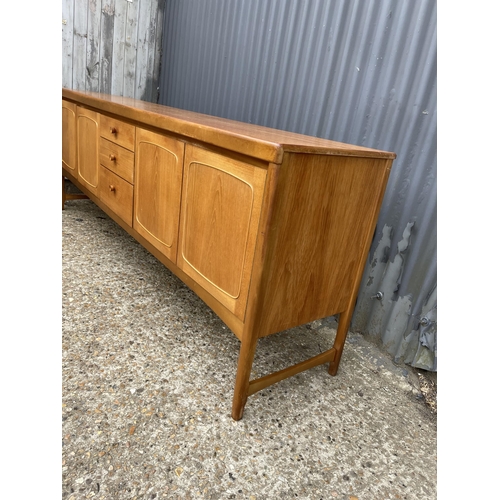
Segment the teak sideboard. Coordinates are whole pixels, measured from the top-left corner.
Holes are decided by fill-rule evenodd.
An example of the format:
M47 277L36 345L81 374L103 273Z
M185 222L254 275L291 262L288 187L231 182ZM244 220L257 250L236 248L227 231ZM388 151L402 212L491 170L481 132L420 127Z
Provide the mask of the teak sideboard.
M331 376L337 373L360 282L392 164L395 154L234 121L122 97L62 89L62 141L63 209L65 200L76 196L65 193L64 180L68 179L103 210L197 294L221 319L241 342L231 416L238 421L242 416L247 397L272 384L319 364L328 363ZM332 348L299 364L250 381L251 368L259 338L338 313L338 328Z

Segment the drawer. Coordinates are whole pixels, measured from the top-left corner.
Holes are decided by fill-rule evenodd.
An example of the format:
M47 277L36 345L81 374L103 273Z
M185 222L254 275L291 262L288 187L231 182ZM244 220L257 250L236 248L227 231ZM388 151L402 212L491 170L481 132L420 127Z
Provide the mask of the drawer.
M134 168L134 153L108 140L101 137L99 146L99 154L100 164L107 168L130 183L133 184Z
M119 145L132 151L134 151L135 141L135 126L129 124L105 115L100 115L100 135L105 138Z
M128 224L132 227L133 193L133 186L129 183L103 166L100 166L99 175L99 180L98 195L101 201L105 203L108 207Z

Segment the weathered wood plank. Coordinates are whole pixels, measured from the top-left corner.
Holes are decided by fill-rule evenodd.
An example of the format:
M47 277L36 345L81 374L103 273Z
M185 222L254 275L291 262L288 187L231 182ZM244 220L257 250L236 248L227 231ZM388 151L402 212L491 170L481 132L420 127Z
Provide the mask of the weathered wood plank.
M101 0L90 0L88 4L87 33L86 86L86 90L98 92L99 90L99 76L100 54L100 36L101 14Z
M154 61L152 71L153 77L152 82L153 86L152 93L152 98L151 102L158 103L159 97L159 87L161 63L162 51L162 34L164 19L165 2L159 1L157 6L156 27L157 27L154 39L155 43Z
M127 42L126 37L127 17L128 7L130 3L126 1L119 1L115 3L113 41L112 68L111 95L124 96L124 78L125 56L125 47Z
M73 60L74 16L74 9L73 0L64 0L62 4L62 86L69 88L72 88L73 73L72 75Z
M101 92L110 94L112 87L113 59L114 27L115 21L115 0L102 0L101 12L100 59L100 74L99 91ZM118 3L123 3L119 1Z
M128 2L126 29L124 63L123 95L126 96L136 98L136 79L137 57L138 23L138 2Z
M86 75L87 45L87 17L88 3L85 1L79 1L74 3L74 26L73 53L72 76L72 88L75 90L85 90Z
M161 53L161 33L163 29L163 18L164 2L157 0L63 0L62 59L62 86L74 90L84 90L143 99L157 103Z
M151 2L142 2L139 6L138 40L137 45L136 87L137 85L136 98L150 102L150 89L148 83L150 60L150 39L154 30L154 23L151 17L152 11L152 4L157 4L154 0Z

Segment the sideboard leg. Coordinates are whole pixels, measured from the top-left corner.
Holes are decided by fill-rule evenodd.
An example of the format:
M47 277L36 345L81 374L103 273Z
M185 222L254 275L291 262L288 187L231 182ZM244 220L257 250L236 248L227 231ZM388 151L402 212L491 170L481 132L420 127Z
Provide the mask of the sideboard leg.
M87 195L82 193L75 193L67 192L65 182L66 178L63 174L62 179L62 210L64 210L65 206L65 202L69 200L85 199L89 199ZM74 183L68 177L68 181L72 184Z
M252 366L258 339L256 338L252 338L248 339L244 339L241 343L237 370L232 409L232 418L237 421L242 418L245 405L247 400L251 370Z
M336 352L334 359L330 362L328 372L330 375L335 376L337 373L345 342L348 331L350 325L350 321L352 316L352 307L347 310L339 314L339 321L337 331L334 343L334 348Z
M64 210L66 198L65 182L65 178L66 177L62 176L62 210Z

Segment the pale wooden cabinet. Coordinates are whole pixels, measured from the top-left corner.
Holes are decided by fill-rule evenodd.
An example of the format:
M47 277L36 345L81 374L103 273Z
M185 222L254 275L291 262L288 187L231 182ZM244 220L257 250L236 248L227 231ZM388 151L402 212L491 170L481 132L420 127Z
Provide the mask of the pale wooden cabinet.
M248 396L278 381L320 364L329 363L329 374L336 375L363 271L392 163L396 154L217 118L117 96L63 89L63 176L68 178L198 295L227 325L241 342L233 399L232 417L240 420ZM334 314L339 314L338 328L332 349L285 369L250 381L252 363L259 338Z

